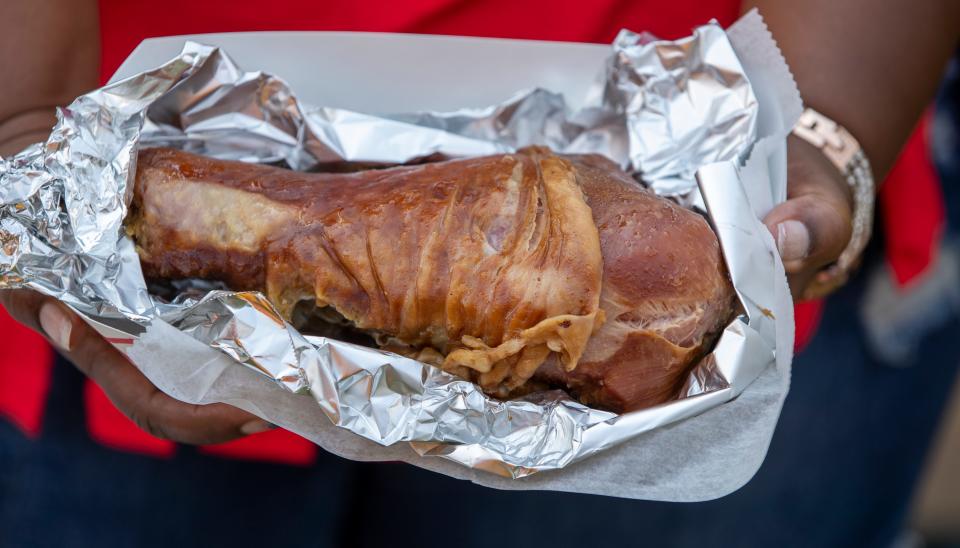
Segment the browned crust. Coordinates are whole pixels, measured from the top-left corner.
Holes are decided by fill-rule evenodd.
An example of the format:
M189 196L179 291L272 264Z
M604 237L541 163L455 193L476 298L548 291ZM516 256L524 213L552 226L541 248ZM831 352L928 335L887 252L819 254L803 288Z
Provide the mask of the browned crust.
M593 156L570 157L567 161L538 148L516 154L347 174L308 174L236 162L222 162L167 149L141 151L133 205L126 229L137 242L145 273L150 279L175 279L188 277L222 280L234 290L264 290L286 315L304 298L332 307L359 327L380 334L380 339L415 353L427 346L460 360L450 368L503 395L512 388L516 393L530 388L508 383L502 372L545 362L534 374L538 385L562 386L586 403L617 411L641 408L674 398L690 369L734 312L733 292L723 264L717 238L704 218L644 190L608 160ZM589 223L567 213L578 206L573 194L564 194L565 206L544 212L544 164L573 176L585 199ZM573 324L567 318L606 318L577 354L571 371L563 353L534 351L537 345L556 344L561 331ZM529 349L503 357L501 365L482 372L465 369L466 356L483 358L525 332ZM543 331L555 341L535 337L533 329L549 318L558 318ZM595 260L590 258L590 229L598 242ZM539 254L529 255L527 241L539 242ZM184 222L181 212L206 219ZM213 202L208 210L194 207L197 201ZM551 285L540 287L547 272ZM224 224L240 224L240 233ZM574 232L553 225L578 227Z

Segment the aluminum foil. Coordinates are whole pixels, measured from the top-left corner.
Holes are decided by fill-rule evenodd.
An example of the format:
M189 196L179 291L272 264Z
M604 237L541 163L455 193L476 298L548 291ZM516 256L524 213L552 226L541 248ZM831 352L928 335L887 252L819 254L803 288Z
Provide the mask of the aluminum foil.
M543 144L562 152L596 152L609 156L664 196L694 195L703 170L735 170L756 139L757 99L722 28L714 23L698 28L691 37L671 42L623 31L614 43L600 83L583 109L571 111L562 95L541 89L522 91L497 106L446 113L428 112L375 115L301 103L280 77L242 70L220 49L187 42L180 55L163 66L86 94L58 113L58 122L48 140L0 162L0 287L28 287L60 299L90 319L133 338L162 323L269 378L284 389L313 400L335 424L383 445L409 441L422 455L438 455L472 467L515 478L568 465L652 429L698 413L736 397L774 358L773 319L766 316L750 277L751 253L766 252L762 244L737 240L736 224L752 213L741 190L715 185L703 197L719 235L744 312L727 326L712 353L692 373L679 400L622 416L586 407L557 390L506 403L487 397L473 384L407 358L330 339L305 336L284 321L262 294L222 291L194 284L169 303L149 294L131 241L122 232L139 147L166 145L220 158L284 164L299 171L339 162L401 163L423 158L474 156L505 152L530 144Z

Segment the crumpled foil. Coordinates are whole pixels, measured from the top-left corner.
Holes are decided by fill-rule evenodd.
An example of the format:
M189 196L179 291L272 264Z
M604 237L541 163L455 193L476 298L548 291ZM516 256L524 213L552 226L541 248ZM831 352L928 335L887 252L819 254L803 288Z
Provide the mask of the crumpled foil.
M696 193L700 168L731 169L746 157L756 137L757 99L722 28L709 23L680 41L659 41L624 30L615 41L601 81L584 108L572 112L561 95L540 89L521 91L501 104L446 113L428 112L376 115L300 103L281 78L258 72L244 72L221 50L188 41L179 56L158 68L86 94L58 113L58 122L48 140L0 163L0 287L28 287L59 299L87 317L135 338L159 319L305 398L312 397L335 424L383 445L409 441L422 455L439 455L471 467L513 477L560 468L654 428L703 411L737 396L774 357L773 318L766 318L748 286L750 257L739 257L738 246L751 247L721 234L721 243L745 313L727 325L714 350L691 374L679 400L623 416L586 407L556 390L505 403L486 396L476 386L440 370L403 357L334 340L303 335L282 319L262 294L190 288L169 303L149 294L132 242L122 233L139 147L170 145L213 157L284 164L300 171L338 162L402 163L425 158L473 156L507 152L524 145L541 144L562 152L597 152L612 158L660 194L684 198ZM712 221L733 226L750 211L743 194L718 198L716 189L704 197Z

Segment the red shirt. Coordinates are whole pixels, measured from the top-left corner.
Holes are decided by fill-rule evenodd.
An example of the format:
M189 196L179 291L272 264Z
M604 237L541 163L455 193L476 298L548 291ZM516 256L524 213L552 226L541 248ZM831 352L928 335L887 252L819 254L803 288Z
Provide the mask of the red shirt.
M651 32L662 38L678 38L714 18L725 26L737 19L739 0L595 0L588 2L569 0L479 0L414 0L400 2L277 0L267 3L238 0L168 0L159 3L136 0L100 0L102 52L101 79L105 82L131 51L145 38L171 35L264 30L328 30L400 32L609 43L621 28ZM8 343L0 345L0 412L8 416L28 435L38 435L50 373L51 352L44 341L0 313L0 327ZM85 392L87 425L93 439L119 449L161 456L174 453L175 445L141 432L112 406L98 387L88 382ZM245 458L258 458L296 464L310 464L317 448L295 435L279 430L204 449L208 453ZM925 228L908 219L905 225L916 233L899 254L907 258L907 279L930 262L936 228ZM800 347L812 336L821 308L820 303L809 303L797 307L797 342ZM935 202L937 187L921 144L916 147L913 162L926 170ZM914 176L918 170L908 166L902 169L904 181ZM910 196L918 184L912 180ZM920 212L931 210L921 203Z

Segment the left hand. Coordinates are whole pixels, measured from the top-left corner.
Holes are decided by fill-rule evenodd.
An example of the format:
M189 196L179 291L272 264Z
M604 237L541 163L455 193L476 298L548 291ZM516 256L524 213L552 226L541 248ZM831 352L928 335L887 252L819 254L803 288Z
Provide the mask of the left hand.
M45 336L60 352L82 372L99 385L114 405L142 429L157 437L187 444L205 444L220 443L272 428L272 425L245 411L226 404L195 405L179 401L160 391L121 353L78 316L54 299L26 289L0 290L0 303L14 319Z
M788 281L795 300L799 300L806 288L822 268L836 261L850 240L852 232L852 214L853 200L850 188L838 170L817 148L791 135L788 141L788 176L787 201L777 206L764 218L764 222L774 237L788 276Z

